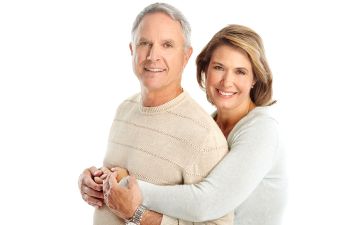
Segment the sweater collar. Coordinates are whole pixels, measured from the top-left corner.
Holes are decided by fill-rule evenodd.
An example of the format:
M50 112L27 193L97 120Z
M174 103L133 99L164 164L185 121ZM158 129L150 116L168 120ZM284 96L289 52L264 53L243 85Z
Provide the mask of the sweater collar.
M139 97L139 108L142 113L151 114L165 112L175 107L185 99L187 95L188 95L186 91L183 91L182 93L175 98L161 105L153 107L146 107L142 106L141 99L141 94Z

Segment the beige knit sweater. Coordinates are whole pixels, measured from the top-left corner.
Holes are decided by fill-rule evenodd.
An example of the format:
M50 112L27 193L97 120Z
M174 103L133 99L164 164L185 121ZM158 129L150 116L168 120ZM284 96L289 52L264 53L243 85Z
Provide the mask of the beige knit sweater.
M228 151L226 139L212 118L185 92L184 92L174 99L160 106L154 107L143 107L140 101L141 96L138 94L124 101L119 107L112 125L109 138L107 151L104 160L104 166L110 167L119 166L125 168L138 179L152 183L162 185L187 184L196 183L202 180L221 159ZM94 225L121 225L125 222L116 216L105 206L100 209L95 209L94 220ZM210 223L223 224L233 224L233 213ZM190 223L185 221L178 221L165 216L161 224L179 223L184 224Z

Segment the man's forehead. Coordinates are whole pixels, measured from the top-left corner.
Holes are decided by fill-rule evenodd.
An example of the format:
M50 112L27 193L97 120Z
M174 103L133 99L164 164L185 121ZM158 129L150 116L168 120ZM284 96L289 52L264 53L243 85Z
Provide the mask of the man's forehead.
M143 36L140 36L138 39L138 41L141 41L152 42L155 41L151 39ZM177 42L172 38L165 38L160 40L163 42Z
M183 33L181 29L179 30L169 29L165 28L163 29L148 27L149 28L143 27L139 27L139 28L135 33L135 41L140 41L140 40L152 42L158 41L163 42L167 41L176 42L185 42L184 34Z
M146 15L140 22L140 23L137 30L142 31L154 31L158 32L167 31L167 32L171 31L178 32L182 32L182 30L181 23L178 21L173 19L169 16L163 13L154 13L152 14Z

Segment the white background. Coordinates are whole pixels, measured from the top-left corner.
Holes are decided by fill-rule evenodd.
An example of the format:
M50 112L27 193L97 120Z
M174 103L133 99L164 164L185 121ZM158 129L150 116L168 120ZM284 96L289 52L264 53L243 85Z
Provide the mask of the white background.
M83 169L92 165L100 166L105 151L108 133L117 105L125 98L139 90L138 82L132 73L130 53L128 47L131 26L136 14L152 1L94 1L88 0L34 1L19 1L13 0L0 2L0 151L1 183L0 188L1 224L91 224L93 209L81 200L77 186L77 179ZM323 1L220 1L174 1L168 2L180 9L187 17L192 26L193 32L192 38L194 53L183 76L183 86L208 112L212 110L195 81L194 59L201 49L214 33L227 24L236 23L251 27L261 35L264 41L268 59L274 75L275 98L279 101L279 118L284 129L288 152L288 163L290 183L289 201L284 224L350 224L349 213L349 146L348 141L349 127L348 90L350 40L349 27L349 7L341 0Z

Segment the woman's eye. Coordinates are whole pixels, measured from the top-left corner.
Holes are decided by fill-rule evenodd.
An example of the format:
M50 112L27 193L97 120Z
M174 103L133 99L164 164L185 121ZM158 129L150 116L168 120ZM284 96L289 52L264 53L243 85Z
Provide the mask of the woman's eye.
M220 66L217 65L213 67L215 68L213 69L218 70L222 70L224 69Z
M239 70L236 72L240 75L246 75L245 71Z

